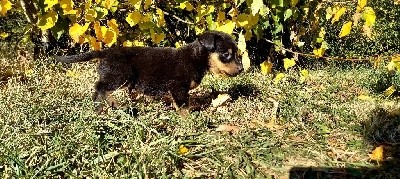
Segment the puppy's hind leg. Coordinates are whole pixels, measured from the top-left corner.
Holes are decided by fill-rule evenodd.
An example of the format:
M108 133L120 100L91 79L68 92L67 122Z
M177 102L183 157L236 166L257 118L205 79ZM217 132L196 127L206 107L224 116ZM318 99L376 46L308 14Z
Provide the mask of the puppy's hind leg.
M189 105L189 87L186 88L186 87L179 85L176 84L176 85L171 86L169 91L170 91L171 94L173 99L173 104L179 115L184 118L188 117L190 114Z

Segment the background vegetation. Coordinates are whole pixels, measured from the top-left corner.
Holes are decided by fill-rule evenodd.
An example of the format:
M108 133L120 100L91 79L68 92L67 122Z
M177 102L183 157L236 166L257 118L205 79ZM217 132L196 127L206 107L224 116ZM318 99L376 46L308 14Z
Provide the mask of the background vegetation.
M400 24L397 20L400 10L398 0L318 1L278 0L190 1L130 0L126 1L106 0L81 1L65 0L44 0L24 1L0 0L0 151L0 175L4 178L19 177L58 176L83 177L130 177L153 178L167 177L254 178L282 177L301 178L313 176L394 177L400 174L393 166L398 166L400 133L399 123L398 84ZM189 119L183 120L176 115L169 105L159 100L143 97L136 101L128 101L124 90L115 94L118 100L131 106L130 111L114 110L103 116L94 115L90 98L92 86L96 78L94 63L66 65L55 63L52 55L72 54L115 46L181 46L194 40L198 34L206 30L218 30L232 34L238 42L246 72L237 78L223 79L207 76L200 87L191 93L202 110L193 113ZM227 95L231 98L222 105L213 105L219 94Z

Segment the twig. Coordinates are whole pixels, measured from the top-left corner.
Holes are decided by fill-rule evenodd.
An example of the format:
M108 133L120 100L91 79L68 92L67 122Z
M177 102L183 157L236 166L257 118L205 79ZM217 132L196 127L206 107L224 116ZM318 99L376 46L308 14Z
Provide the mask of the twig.
M172 15L167 12L164 11L164 14L167 15L174 17L176 19L181 22L192 25L195 23L187 21L186 21L182 19L175 15Z
M364 61L370 61L372 60L370 59L374 57L359 58L349 58L331 57L322 57L315 55L311 54L307 54L299 52L296 52L289 49L283 48L285 47L280 46L280 50L284 50L294 54L297 55L306 56L304 57L320 58L328 60L332 60L349 61L355 62ZM262 39L274 45L278 45L273 42L273 41L263 38Z

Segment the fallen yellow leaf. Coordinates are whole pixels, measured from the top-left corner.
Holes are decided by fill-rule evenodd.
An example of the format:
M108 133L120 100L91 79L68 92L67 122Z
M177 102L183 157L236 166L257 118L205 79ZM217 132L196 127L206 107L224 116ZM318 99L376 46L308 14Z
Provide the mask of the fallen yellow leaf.
M272 72L272 68L273 64L271 62L265 61L264 62L260 64L261 69L261 73L264 75L269 74Z
M384 91L384 93L386 96L390 96L396 91L396 87L393 85L391 86L387 89Z
M287 70L292 67L295 66L296 63L294 58L290 59L289 58L285 58L284 60L283 58L284 63L284 67L286 71Z
M383 161L384 157L384 147L385 146L381 145L377 147L370 153L372 154L368 154L370 159L374 161L377 161L378 163L382 161Z
M274 79L274 84L278 84L285 76L285 74L283 73L278 73Z
M183 155L189 152L189 149L183 145L180 145L178 151L179 154Z

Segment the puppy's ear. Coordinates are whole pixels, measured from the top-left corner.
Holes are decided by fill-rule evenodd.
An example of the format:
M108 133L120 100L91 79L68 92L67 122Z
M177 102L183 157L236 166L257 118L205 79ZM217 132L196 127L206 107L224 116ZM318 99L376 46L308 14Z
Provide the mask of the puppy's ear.
M201 34L198 38L198 40L202 46L203 46L207 49L211 51L215 49L215 41L216 35L212 33L208 32Z

